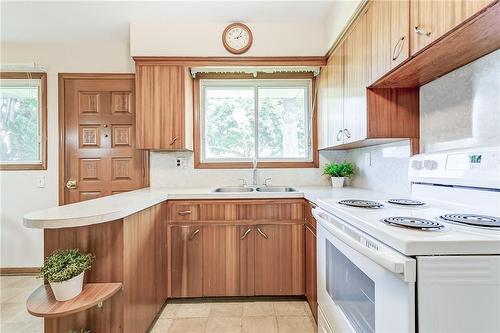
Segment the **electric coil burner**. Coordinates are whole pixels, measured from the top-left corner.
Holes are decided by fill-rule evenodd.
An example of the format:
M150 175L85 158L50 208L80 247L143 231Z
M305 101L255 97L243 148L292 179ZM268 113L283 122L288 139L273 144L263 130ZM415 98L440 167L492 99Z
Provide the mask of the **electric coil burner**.
M380 208L384 206L384 205L380 203L375 201L365 200L354 199L350 199L348 200L342 200L338 202L340 204L353 207L364 208Z
M474 226L492 228L500 228L500 218L498 217L484 215L474 214L446 214L438 217L445 221L461 224L469 225Z
M407 206L421 206L425 205L425 203L417 200L407 199L391 199L387 201L392 204Z
M393 226L407 228L420 230L427 231L432 231L442 229L444 226L438 222L421 218L409 217L388 217L380 220L385 223Z

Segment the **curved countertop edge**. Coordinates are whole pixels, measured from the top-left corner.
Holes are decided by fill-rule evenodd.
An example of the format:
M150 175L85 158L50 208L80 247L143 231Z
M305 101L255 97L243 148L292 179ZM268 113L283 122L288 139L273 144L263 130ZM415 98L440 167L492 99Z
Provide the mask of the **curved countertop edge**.
M121 219L165 201L172 200L196 200L239 199L270 199L303 198L317 204L317 199L332 198L359 193L375 192L363 189L351 188L333 189L329 186L316 186L314 187L295 187L298 192L276 192L214 193L212 188L146 188L85 201L41 210L26 214L23 218L23 223L26 228L49 229L68 228L85 226L109 222Z

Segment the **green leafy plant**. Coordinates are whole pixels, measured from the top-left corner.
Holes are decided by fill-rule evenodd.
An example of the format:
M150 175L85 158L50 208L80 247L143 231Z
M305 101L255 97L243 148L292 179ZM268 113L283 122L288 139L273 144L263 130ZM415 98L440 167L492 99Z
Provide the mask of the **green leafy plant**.
M78 249L58 249L45 259L44 265L40 269L39 277L44 278L49 282L60 282L68 280L91 268L91 264L94 258L93 254L87 254L83 253Z
M77 330L71 329L73 330L69 330L68 333L91 333L91 331L90 330L84 329Z
M334 162L326 164L324 170L323 174L328 176L331 177L349 177L354 174L354 166L351 162L343 161L345 162L337 163Z

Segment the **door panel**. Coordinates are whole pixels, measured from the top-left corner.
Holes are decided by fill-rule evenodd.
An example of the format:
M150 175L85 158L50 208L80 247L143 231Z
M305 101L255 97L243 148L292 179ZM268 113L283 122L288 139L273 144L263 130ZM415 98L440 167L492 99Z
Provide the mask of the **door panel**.
M255 295L304 295L305 290L304 279L304 225L300 224L294 225L286 225L259 225L255 227L256 231L255 246Z
M202 275L203 257L202 234L202 226L171 226L169 234L170 254L170 263L171 275L170 279L171 289L171 297L202 297Z
M329 94L328 99L328 114L329 112L328 121L328 146L331 147L344 143L344 137L342 134L344 122L344 44L342 44L336 48L329 58L328 66L329 70L328 79L328 90Z
M203 235L203 296L248 296L253 295L254 291L253 277L254 273L254 232L252 226L204 226Z
M64 79L64 117L65 149L64 182L71 180L76 182L72 189L64 188L64 204L71 203L137 189L147 186L147 152L140 151L135 149L134 79L129 76L123 78L109 79Z

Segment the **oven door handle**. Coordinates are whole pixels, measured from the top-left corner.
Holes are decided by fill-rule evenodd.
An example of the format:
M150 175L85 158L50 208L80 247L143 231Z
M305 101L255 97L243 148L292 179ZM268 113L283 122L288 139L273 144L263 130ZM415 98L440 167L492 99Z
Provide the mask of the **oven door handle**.
M415 259L407 257L394 250L384 246L382 250L378 250L359 242L347 233L334 226L332 223L328 222L329 219L333 219L342 224L347 224L339 219L326 213L318 208L312 209L312 214L321 225L329 232L339 240L354 250L360 253L391 272L402 276L405 282L416 282L416 263ZM368 236L361 236L364 238L369 240Z

